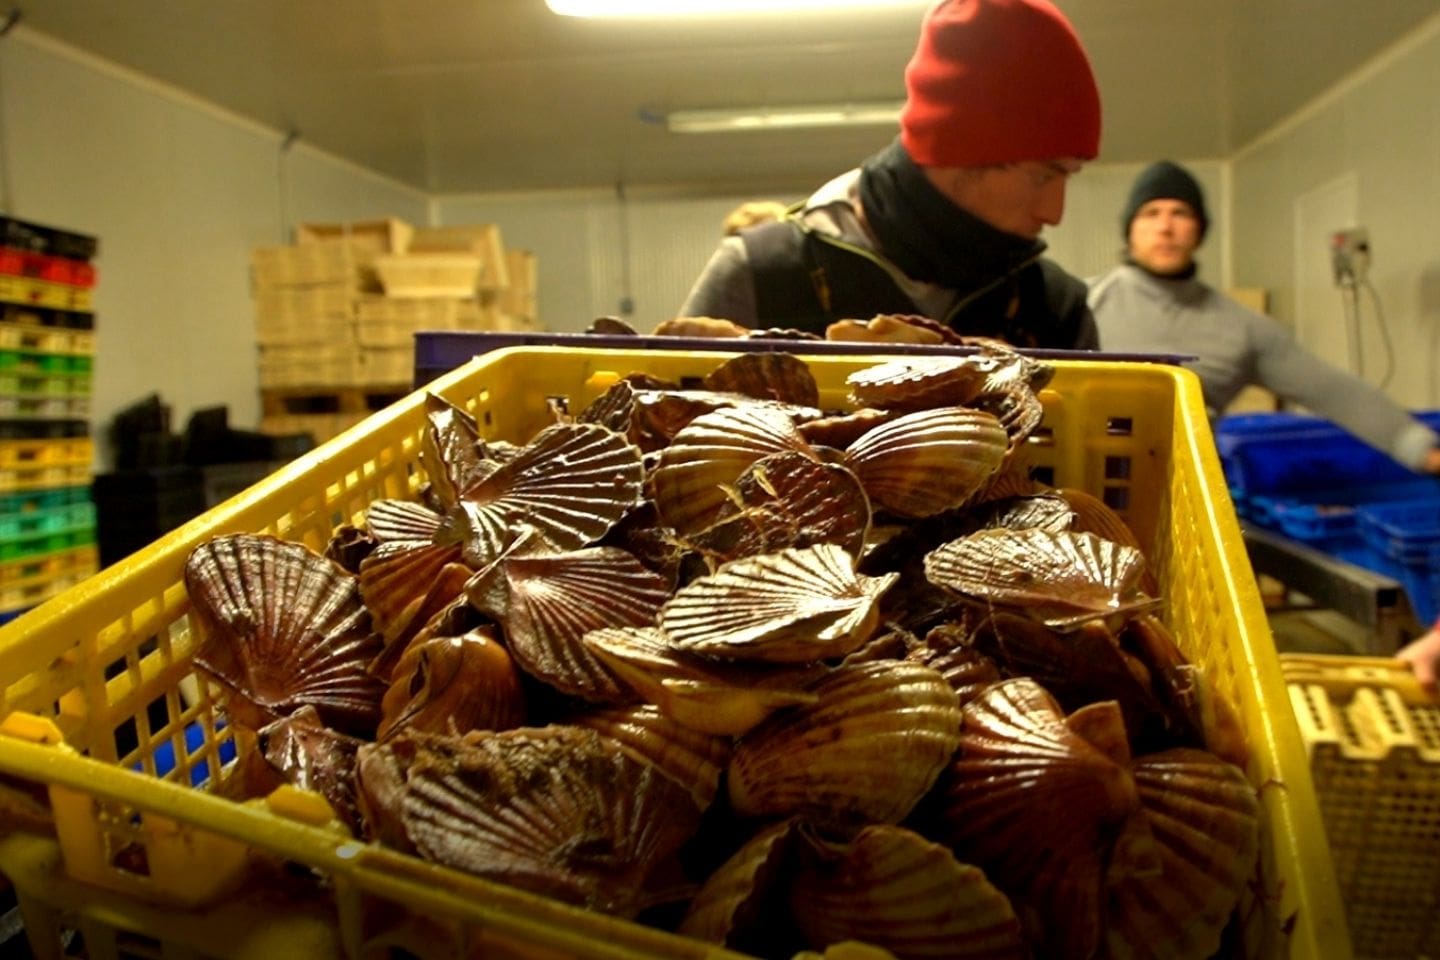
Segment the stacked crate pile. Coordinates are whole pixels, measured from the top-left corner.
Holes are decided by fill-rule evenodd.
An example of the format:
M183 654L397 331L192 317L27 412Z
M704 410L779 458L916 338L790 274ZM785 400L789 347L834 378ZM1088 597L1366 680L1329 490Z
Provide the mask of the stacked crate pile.
M24 221L0 217L0 622L8 621L29 608L61 592L96 571L95 510L90 493L93 448L89 424L94 344L93 290L96 238Z
M252 255L263 413L262 430L271 434L311 433L317 441L328 440L410 390L414 366L414 336L418 331L528 329L534 324L533 256L517 251L505 251L496 225L418 229L394 218L364 223L300 225L294 245L256 249ZM521 281L512 298L508 264L517 262Z

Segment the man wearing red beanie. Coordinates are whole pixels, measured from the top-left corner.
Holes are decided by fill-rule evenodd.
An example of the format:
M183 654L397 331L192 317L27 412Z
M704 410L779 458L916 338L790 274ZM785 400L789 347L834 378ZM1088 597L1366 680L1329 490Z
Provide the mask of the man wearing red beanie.
M783 219L725 239L694 286L677 319L660 325L656 332L695 335L736 335L748 328L787 327L822 335L836 321L887 315L923 315L965 335L996 337L1022 347L1096 349L1097 337L1082 283L1045 258L1040 232L1061 220L1067 178L1099 153L1100 97L1087 57L1070 23L1048 0L941 0L926 13L916 51L905 71L907 94L898 141L826 185Z

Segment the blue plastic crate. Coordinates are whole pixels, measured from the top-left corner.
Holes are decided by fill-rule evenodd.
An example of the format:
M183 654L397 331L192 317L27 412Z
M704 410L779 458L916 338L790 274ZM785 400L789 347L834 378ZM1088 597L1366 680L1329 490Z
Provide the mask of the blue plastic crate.
M1402 563L1427 563L1435 548L1440 545L1440 499L1422 500L1362 505L1355 509L1359 533L1369 546L1390 559Z

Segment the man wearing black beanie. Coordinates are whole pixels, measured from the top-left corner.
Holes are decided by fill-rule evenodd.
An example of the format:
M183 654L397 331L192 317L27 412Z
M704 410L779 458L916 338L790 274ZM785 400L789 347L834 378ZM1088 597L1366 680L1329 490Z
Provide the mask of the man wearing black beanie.
M1204 239L1209 220L1202 190L1193 176L1180 165L1164 160L1145 169L1136 179L1122 212L1121 225L1126 241L1125 263L1089 282L1089 303L1099 330L1102 351L1190 355L1199 358L1190 365L1200 379L1206 405L1212 418L1222 412L1246 384L1257 384L1336 423L1413 470L1440 475L1440 436L1372 385L1319 359L1297 343L1288 327L1239 304L1197 279L1194 253Z

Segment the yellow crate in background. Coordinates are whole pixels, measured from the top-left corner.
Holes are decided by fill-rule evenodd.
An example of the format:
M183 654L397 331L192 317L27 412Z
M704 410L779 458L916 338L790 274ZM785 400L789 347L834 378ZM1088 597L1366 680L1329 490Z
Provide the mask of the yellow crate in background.
M1281 665L1309 761L1357 956L1373 960L1410 960L1417 957L1440 957L1440 699L1423 692L1406 664L1391 659L1284 654Z
M411 243L410 253L465 254L480 257L481 269L477 286L482 290L499 290L508 287L510 283L504 245L499 226L495 224L466 225L417 228Z
M417 391L141 551L0 629L0 714L9 737L0 753L0 774L49 789L59 839L22 835L0 842L0 871L10 877L43 956L59 955L50 937L65 923L81 927L88 943L140 935L155 953L241 958L379 956L719 960L733 953L528 894L338 835L307 796L288 789L260 802L236 803L211 791L212 778L190 776L232 747L247 755L255 745L218 725L221 711L190 665L197 644L181 575L188 553L210 537L239 531L264 532L323 549L336 524L360 521L372 501L414 495L425 478L418 459L426 423L423 393ZM1240 956L1270 960L1344 960L1350 956L1343 914L1309 771L1211 437L1196 377L1186 370L1157 365L1064 360L1041 397L1047 416L1030 458L1053 483L1088 490L1120 509L1153 563L1177 640L1233 703L1249 739L1263 814L1260 863L1238 914ZM428 389L470 409L486 437L522 441L549 422L546 398L563 394L577 411L623 375L636 370L676 380L710 372L725 353L523 347L490 353L434 381ZM844 406L846 375L877 360L876 356L807 356L826 406ZM324 881L297 894L265 885L283 862L306 866ZM156 751L175 750L176 769L156 777ZM139 745L121 751L116 731L133 727ZM258 934L288 926L296 930L292 939ZM203 733L199 746L186 746L187 727Z
M416 228L406 221L393 217L369 221L342 223L302 223L294 228L295 245L306 245L320 242L341 240L347 243L350 249L362 257L407 253Z

